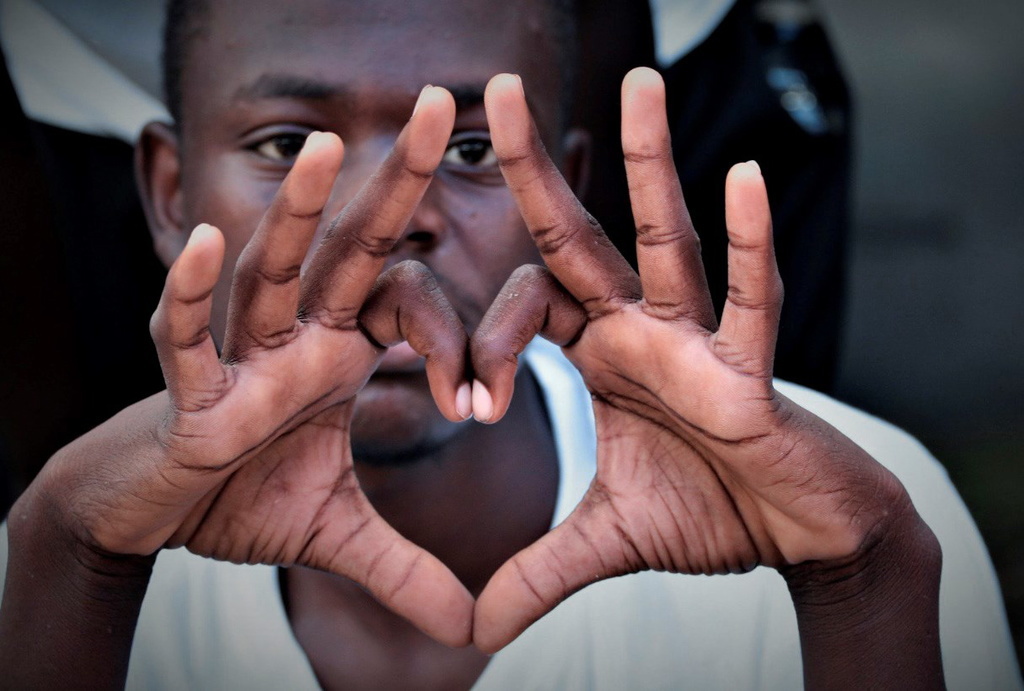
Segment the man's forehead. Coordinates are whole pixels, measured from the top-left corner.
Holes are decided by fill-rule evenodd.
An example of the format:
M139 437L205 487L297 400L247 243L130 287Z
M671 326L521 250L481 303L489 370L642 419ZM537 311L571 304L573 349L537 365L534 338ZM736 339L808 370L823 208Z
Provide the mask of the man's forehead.
M429 82L453 86L480 84L497 72L508 71L543 77L556 73L560 50L551 42L555 34L544 0L511 3L495 0L267 0L210 0L201 30L195 34L190 65L233 91L243 88L256 93L283 86L298 92L300 84L269 83L263 75L285 74L307 78L307 95L314 96L322 84L355 85L369 80L381 88L396 90Z
M239 101L256 101L264 99L293 98L310 101L325 100L339 101L343 103L354 102L358 99L358 95L351 85L341 82L336 82L303 75L283 72L261 74L254 81L245 83L234 92L233 99ZM482 82L450 84L438 83L434 85L444 87L451 93L458 108L462 109L480 105L484 100L485 86Z
M208 0L204 30L197 35L207 38L209 45L231 51L258 38L259 47L268 52L322 51L331 47L355 60L365 56L381 62L391 56L406 56L421 59L454 51L470 51L481 57L504 52L517 52L524 44L536 51L538 47L531 39L540 40L553 35L552 16L544 0L509 2L502 0L288 0Z
M330 99L335 105L353 105L360 99L387 98L412 99L426 83L449 87L461 107L476 105L489 78L502 71L522 74L538 119L557 129L564 106L564 46L559 40L565 29L564 16L552 10L554 0L340 0L206 0L207 4L191 25L181 79L180 104L186 119L220 117L231 104L266 98Z

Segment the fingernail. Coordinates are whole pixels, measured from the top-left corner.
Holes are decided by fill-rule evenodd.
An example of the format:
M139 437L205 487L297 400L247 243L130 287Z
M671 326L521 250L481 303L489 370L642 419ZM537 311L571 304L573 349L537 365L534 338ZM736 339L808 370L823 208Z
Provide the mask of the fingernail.
M190 246L197 242L202 238L210 234L213 227L205 223L201 223L194 228L187 241L186 246Z
M474 379L472 390L472 406L475 419L480 422L486 423L490 421L493 416L494 410L493 400L490 394L482 383Z
M300 154L314 148L318 141L322 137L323 133L319 131L313 131L307 135L307 137L303 144Z
M424 86L420 93L418 97L411 117L415 115L423 99L424 95L433 85L429 85Z
M516 74L514 75L519 84L520 89L524 94L525 96L525 91L522 79L520 75Z
M746 163L752 167L759 173L757 174L761 174L761 169L758 163L754 160L751 160Z
M458 388L455 402L457 414L464 420L469 419L473 414L472 387L467 381Z

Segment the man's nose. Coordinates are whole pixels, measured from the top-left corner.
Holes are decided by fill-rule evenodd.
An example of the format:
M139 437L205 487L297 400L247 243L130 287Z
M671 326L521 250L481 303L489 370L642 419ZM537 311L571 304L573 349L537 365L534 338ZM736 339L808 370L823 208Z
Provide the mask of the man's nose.
M406 259L428 262L431 253L436 250L447 234L448 221L442 210L441 193L435 181L431 181L421 200L412 213L409 221L403 229L387 261L387 268ZM381 146L378 141L376 146L347 146L345 160L327 205L323 211L321 225L310 251L310 256L346 207L362 190L387 157L391 147Z
M447 220L439 202L440 195L433 181L414 211L391 253L387 262L388 267L407 259L414 259L429 264L432 255L442 243L447 234Z

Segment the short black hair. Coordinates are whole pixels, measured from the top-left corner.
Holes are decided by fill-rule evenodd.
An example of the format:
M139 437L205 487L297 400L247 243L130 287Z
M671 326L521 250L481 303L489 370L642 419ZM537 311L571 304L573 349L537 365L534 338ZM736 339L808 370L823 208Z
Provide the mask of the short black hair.
M164 100L176 127L180 127L182 112L182 80L189 49L194 40L204 32L210 7L210 0L168 0L163 38L162 69ZM560 62L563 82L561 110L562 114L562 128L567 127L574 93L578 68L578 13L577 0L547 0L547 4L553 15L555 32L555 41L559 44L562 55Z
M209 0L169 0L166 8L162 54L162 70L163 92L165 104L176 126L181 120L182 88L182 77L189 47L197 36L203 32L209 8Z

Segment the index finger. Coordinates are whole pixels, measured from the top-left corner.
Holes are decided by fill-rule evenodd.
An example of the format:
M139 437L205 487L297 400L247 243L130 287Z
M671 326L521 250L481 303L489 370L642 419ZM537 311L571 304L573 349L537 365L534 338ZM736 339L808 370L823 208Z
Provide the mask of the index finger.
M313 258L305 276L299 311L308 318L318 319L334 326L353 323L381 271L388 255L405 230L447 147L455 118L455 105L451 94L443 88L428 86L421 93L412 116L398 138L392 151L355 197L333 221L331 228Z
M502 74L491 79L485 93L485 103L492 141L503 175L547 266L568 291L591 313L604 311L618 302L638 300L641 294L639 279L596 221L582 206L546 152L531 116L520 79L516 75Z

